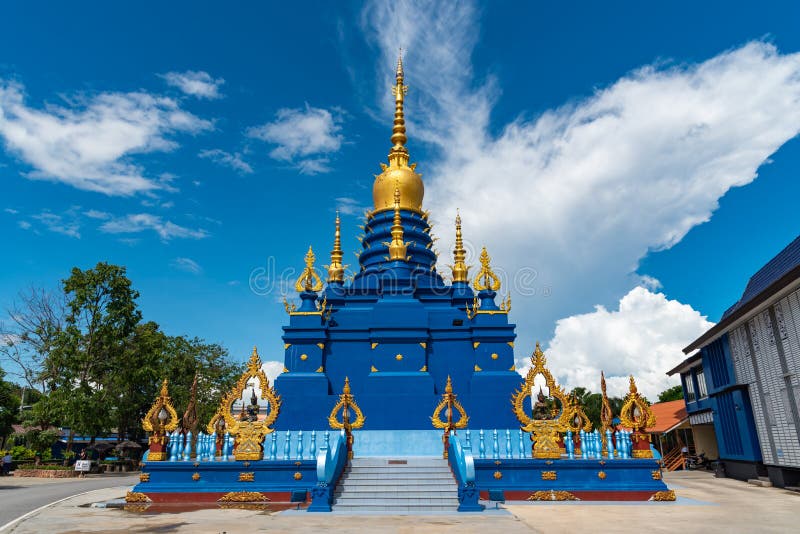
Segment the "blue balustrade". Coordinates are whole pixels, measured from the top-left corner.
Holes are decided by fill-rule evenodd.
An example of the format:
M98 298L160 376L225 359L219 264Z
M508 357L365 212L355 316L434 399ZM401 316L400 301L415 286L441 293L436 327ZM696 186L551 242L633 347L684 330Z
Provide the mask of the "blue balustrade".
M520 458L524 458L526 457L524 441L524 434L522 430L520 430L522 429L518 430L519 441L518 445L519 455Z
M311 489L311 502L308 508L308 512L330 512L333 499L333 491L347 463L347 449L345 433L342 429L337 435L332 449L329 445L329 432L325 431L325 442L317 454L317 485Z
M297 453L296 459L298 460L302 460L303 458L303 433L301 429L299 432L298 430L298 440L296 450L296 455Z
M474 459L470 448L462 445L458 437L453 431L450 435L448 451L448 460L458 483L458 497L459 503L458 512L482 511L485 507L479 503L479 492L475 482L475 472ZM495 430L494 435L496 440L497 433Z
M483 459L484 457L485 459L485 445L484 430L480 428L479 435L479 458Z
M572 431L567 431L565 439L565 448L567 455L568 459L574 459L574 444Z
M466 447L471 449L471 432L468 428L465 432L465 445Z
M511 434L509 429L506 429L505 433L506 435L506 443L505 458L513 458L512 446L511 441Z
M492 458L495 459L499 459L499 451L498 434L497 429L493 430L492 441Z
M316 431L312 429L311 434L309 453L311 458L315 458L316 456L317 449L316 444Z

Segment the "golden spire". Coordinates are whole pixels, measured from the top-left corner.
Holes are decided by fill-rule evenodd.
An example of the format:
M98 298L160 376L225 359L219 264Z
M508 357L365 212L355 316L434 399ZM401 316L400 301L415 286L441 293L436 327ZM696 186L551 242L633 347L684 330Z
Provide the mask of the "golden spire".
M395 99L395 110L391 140L392 144L388 157L389 165L382 164L382 173L376 177L373 187L373 196L375 211L392 209L394 188L400 188L400 207L412 211L421 212L422 201L424 193L424 187L420 175L415 172L416 163L409 166L409 153L405 145L407 141L404 112L404 97L408 88L404 83L404 75L401 51L397 64L395 79L395 84L392 88L392 93Z
M392 239L391 243L383 243L389 247L389 260L394 261L407 261L407 248L408 244L403 241L404 236L400 213L400 189L396 186L394 196L394 213L393 224L391 228L391 233Z
M312 292L320 291L322 288L322 283L320 278L314 268L315 256L310 245L304 259L305 267L299 278L296 280L295 289L299 292L307 291Z
M453 251L454 264L451 268L453 282L468 282L468 272L469 268L465 263L466 252L463 245L460 214L457 210L457 215L455 221L456 226L455 247Z
M391 139L393 146L388 157L391 164L394 159L400 160L404 154L405 158L404 164L408 162L408 151L405 145L407 141L404 116L404 97L407 91L408 87L404 85L404 76L402 60L402 49L398 57L396 73L396 82L392 89L392 93L395 98L395 105L394 124Z
M500 280L492 270L490 264L491 259L488 254L486 247L483 247L480 256L481 269L473 281L473 288L479 291L486 290L497 291L501 286Z
M328 283L337 282L342 283L344 280L344 270L346 266L342 265L343 253L341 246L340 223L340 219L338 209L336 213L335 226L334 246L331 252L331 262L329 266L326 266L328 273Z

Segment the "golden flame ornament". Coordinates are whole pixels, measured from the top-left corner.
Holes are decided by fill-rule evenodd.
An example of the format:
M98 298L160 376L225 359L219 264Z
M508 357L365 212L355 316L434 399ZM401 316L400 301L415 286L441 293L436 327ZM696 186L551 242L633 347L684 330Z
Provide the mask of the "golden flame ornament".
M262 368L262 364L256 348L254 347L246 370L229 393L223 397L219 411L223 414L226 430L235 438L234 456L235 460L261 460L263 456L263 441L266 435L274 431L272 427L279 414L281 403L280 396L270 387L268 379ZM241 416L235 417L232 412L234 403L241 398L251 379L258 379L260 398L267 402L267 409L264 418L251 421Z
M500 289L501 285L500 279L492 270L490 264L491 259L485 247L483 247L480 256L481 269L473 281L473 285L474 289L480 291L487 290L496 291Z
M305 263L305 268L296 282L295 287L296 291L301 292L317 292L321 290L323 286L319 276L314 268L315 256L312 248L310 245L308 251L306 254L304 259Z
M453 393L451 377L448 375L444 393L442 394L442 398L434 410L431 420L434 427L443 430L442 440L444 445L443 458L448 459L449 437L450 431L466 428L469 418L460 402L457 399L457 395ZM458 419L454 420L453 416L458 413ZM442 411L445 411L445 419L442 418Z
M332 429L343 429L345 432L347 443L348 458L351 459L353 455L353 440L352 429L362 428L366 419L351 392L349 382L349 378L345 377L343 389L338 401L331 411L328 420L329 424ZM351 422L351 413L355 414L355 420ZM341 419L336 419L338 414Z
M167 455L166 448L169 440L168 433L174 431L177 427L180 420L175 410L168 392L168 379L164 378L159 395L145 416L142 421L142 426L145 431L151 433L149 437L149 446L148 461L163 461L167 459Z

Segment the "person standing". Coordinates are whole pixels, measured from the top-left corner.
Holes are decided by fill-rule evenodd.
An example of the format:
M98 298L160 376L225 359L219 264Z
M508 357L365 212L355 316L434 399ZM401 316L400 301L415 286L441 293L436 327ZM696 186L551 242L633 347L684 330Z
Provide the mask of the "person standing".
M13 460L11 453L8 450L4 456L3 455L2 462L2 474L7 477L10 473Z

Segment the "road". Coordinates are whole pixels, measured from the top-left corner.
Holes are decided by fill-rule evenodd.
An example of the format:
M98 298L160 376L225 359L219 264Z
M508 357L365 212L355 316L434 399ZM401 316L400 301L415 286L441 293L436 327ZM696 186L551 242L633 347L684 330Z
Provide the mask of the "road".
M126 475L92 475L84 479L52 479L0 477L0 527L25 514L40 507L58 500L83 492L117 486L134 485L138 482L138 475Z

